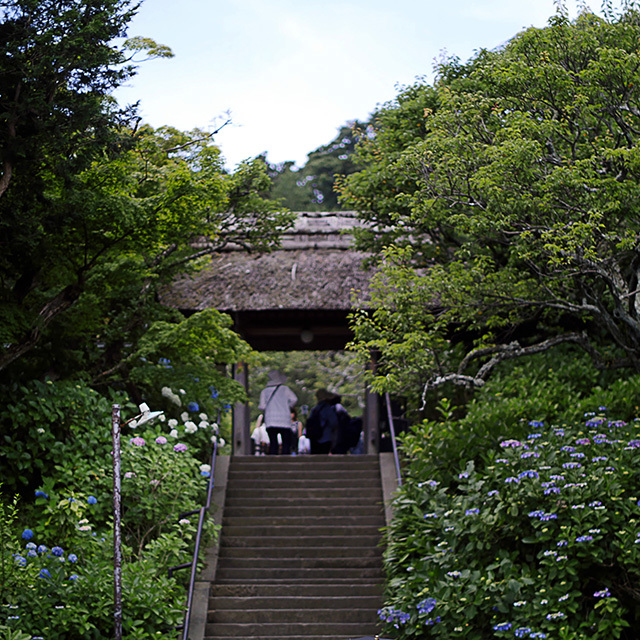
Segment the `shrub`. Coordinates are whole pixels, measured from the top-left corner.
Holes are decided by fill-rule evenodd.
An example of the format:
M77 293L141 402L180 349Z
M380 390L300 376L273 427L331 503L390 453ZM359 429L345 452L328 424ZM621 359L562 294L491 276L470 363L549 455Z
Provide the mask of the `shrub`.
M633 638L626 629L639 627L640 609L636 596L640 573L640 515L639 470L640 441L637 424L606 420L604 415L590 415L582 426L545 427L541 421L529 422L527 436L519 439L505 439L481 453L481 466L471 461L459 467L454 475L428 476L429 465L421 461L420 472L409 473L409 478L395 500L396 514L390 530L385 562L388 574L387 603L380 613L396 639L437 637L478 639L491 638L560 638L565 640Z

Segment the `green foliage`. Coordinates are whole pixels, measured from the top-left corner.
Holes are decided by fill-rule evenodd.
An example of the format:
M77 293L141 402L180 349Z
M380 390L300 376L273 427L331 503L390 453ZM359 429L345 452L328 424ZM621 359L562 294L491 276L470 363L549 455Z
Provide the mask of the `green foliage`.
M421 82L401 90L397 99L379 110L374 119L376 135L362 141L358 151L365 168L342 181L343 204L356 208L371 226L360 233L360 246L378 253L381 265L371 313L358 314L354 320L358 349L381 351L376 387L410 395L415 407L435 388L451 382L477 388L484 383L500 362L569 342L583 347L599 368L625 367L640 371L637 292L638 235L638 126L640 21L635 10L626 5L623 12L604 19L584 11L573 23L560 11L544 29L526 29L497 51L481 51L465 65L456 60L445 60L432 87Z
M424 468L437 469L439 476L447 482L453 481L451 474L468 460L473 460L477 468L482 468L484 449L496 447L500 440L508 437L523 438L528 432L528 422L531 417L546 423L573 423L595 406L607 406L611 412L625 420L630 420L638 414L639 376L620 377L604 374L594 369L588 357L574 349L539 354L525 360L505 363L486 384L470 398L456 394L456 388L441 388L439 402L427 408L431 418L420 422L402 437L405 455L411 460L411 473L423 474Z
M36 475L25 466L24 473L31 482L24 488L19 510L12 501L0 500L0 570L2 574L2 605L9 611L6 633L26 632L52 638L107 638L113 629L113 558L112 519L113 468L111 422L111 403L83 385L62 382L36 383L16 392L35 392L8 406L7 414L17 422L27 449L41 447L43 483L33 486ZM172 637L183 616L185 574L167 577L168 568L191 560L198 518L180 518L180 514L199 508L205 500L212 443L218 428L200 412L197 425L187 420L181 429L170 420L139 428L133 419L139 409L122 401L124 420L121 443L122 488L124 633L133 638ZM18 464L11 451L17 441L11 442L3 475L13 477L12 466ZM203 544L207 543L215 533L212 521L205 520ZM189 410L187 418L199 414Z
M356 121L341 127L334 141L309 153L307 161L303 167L296 169L293 162L287 162L277 165L269 165L269 172L273 180L269 195L273 200L282 202L288 209L295 211L332 211L339 210L337 187L339 180L357 171L360 166L356 159L355 149L358 142L371 133L370 125Z
M545 427L539 419L528 423L524 437L501 439L500 444L486 444L479 453L480 465L463 461L445 471L424 457L410 464L408 479L394 501L395 515L389 534L385 562L388 574L387 601L381 613L398 639L441 637L479 638L513 637L582 639L587 638L632 638L626 630L635 628L640 614L634 592L638 577L640 506L637 493L638 480L637 455L639 445L637 423L610 421L601 413L591 413L584 424Z
M4 248L0 289L0 372L10 381L50 375L69 376L80 368L94 376L113 372L135 349L136 342L151 322L174 320L176 314L160 304L160 293L175 276L197 266L204 257L232 243L254 250L267 250L277 245L280 233L292 223L292 215L266 197L270 183L263 161L244 162L232 175L227 173L211 134L198 130L182 132L170 127L138 127L134 112L118 111L108 93L133 73L122 51L112 48L111 39L122 35L131 16L124 1L37 3L27 0L11 0L0 26L12 34L4 60L6 88L0 95L16 95L21 99L3 105L5 127L0 126L0 162L6 162L0 186L0 236ZM166 57L168 51L146 38L128 40L133 51L146 50L153 57ZM60 99L40 110L29 102L27 86L33 88L33 100ZM30 61L21 67L23 41L15 34L34 39L26 47ZM32 18L43 33L21 32ZM68 91L62 91L55 83L65 84L65 72L70 74ZM61 51L47 47L58 41Z
M0 413L0 420L3 443L3 452L0 469L6 491L19 491L25 494L27 490L34 490L43 478L53 476L57 465L65 464L72 465L77 458L89 456L107 456L109 443L111 404L108 399L82 384L64 381L58 383L33 381L27 385L4 389L4 405Z

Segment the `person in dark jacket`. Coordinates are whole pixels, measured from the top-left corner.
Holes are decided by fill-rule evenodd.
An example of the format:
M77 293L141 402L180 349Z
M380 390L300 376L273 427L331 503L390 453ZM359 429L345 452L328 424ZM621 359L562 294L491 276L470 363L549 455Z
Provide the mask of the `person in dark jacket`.
M317 403L312 409L307 419L305 429L307 438L310 440L310 454L329 454L337 441L338 431L338 418L335 406L337 396L322 388L317 390L316 395Z

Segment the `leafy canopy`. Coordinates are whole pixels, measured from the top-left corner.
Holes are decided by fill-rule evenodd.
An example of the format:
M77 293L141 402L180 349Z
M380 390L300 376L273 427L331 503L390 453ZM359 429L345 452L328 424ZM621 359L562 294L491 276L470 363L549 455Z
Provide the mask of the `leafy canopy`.
M560 10L543 29L526 29L497 51L481 51L465 65L453 58L441 64L433 86L421 81L402 90L397 99L375 114L377 136L360 141L359 154L367 168L341 181L342 201L359 210L371 227L360 234L360 246L375 251L384 268L377 281L373 312L354 318L358 349L381 352L378 387L405 391L417 385L425 392L448 381L479 387L500 360L542 350L563 342L574 342L589 352L597 366L640 368L638 205L640 174L638 138L640 134L640 15L629 7L619 15L602 18L585 11L573 22Z

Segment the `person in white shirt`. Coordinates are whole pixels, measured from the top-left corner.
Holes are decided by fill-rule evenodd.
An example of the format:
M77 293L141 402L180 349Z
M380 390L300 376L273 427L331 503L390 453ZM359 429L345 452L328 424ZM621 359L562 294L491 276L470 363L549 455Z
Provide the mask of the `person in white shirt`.
M266 386L261 392L259 404L259 409L264 413L264 421L269 439L269 454L276 456L279 452L278 434L282 443L282 455L289 455L291 451L292 430L291 409L297 402L297 397L294 393L286 384L286 377L278 371L272 371L268 374L269 380Z

